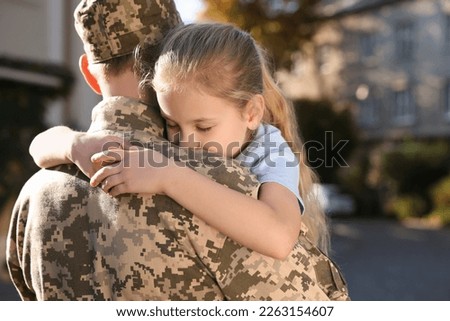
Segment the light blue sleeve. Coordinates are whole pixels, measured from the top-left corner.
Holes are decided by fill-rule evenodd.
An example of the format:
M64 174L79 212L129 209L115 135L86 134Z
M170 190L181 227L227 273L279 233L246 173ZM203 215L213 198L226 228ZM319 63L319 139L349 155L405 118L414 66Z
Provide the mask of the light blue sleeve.
M243 166L248 167L257 178L260 183L274 182L284 186L294 193L298 200L302 214L305 208L303 201L299 193L300 172L299 171L299 161L286 141L283 137L279 129L269 124L261 124L258 128L251 143L246 148L236 159L240 161Z
M284 143L278 148L274 149L258 161L250 170L257 176L258 181L262 183L273 182L280 184L284 186L294 193L298 200L301 208L301 212L303 213L305 209L303 201L299 193L300 174L299 167L299 162L295 155L287 144L288 143Z

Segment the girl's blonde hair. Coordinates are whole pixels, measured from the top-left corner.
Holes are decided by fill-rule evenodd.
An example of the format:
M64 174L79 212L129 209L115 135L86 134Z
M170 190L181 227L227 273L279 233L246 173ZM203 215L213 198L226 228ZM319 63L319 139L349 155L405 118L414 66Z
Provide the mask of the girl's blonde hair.
M310 239L326 253L329 245L329 235L324 213L313 190L313 186L317 181L317 177L313 171L307 164L306 155L302 151L303 144L299 134L295 115L292 104L284 97L272 77L267 65L266 58L262 50L249 34L229 24L210 23L190 24L179 27L170 33L164 43L161 54L156 64L153 79L147 76L144 82L147 86L150 80L156 92L179 91L193 87L213 96L227 100L243 109L249 100L257 94L261 94L265 101L265 108L263 122L273 125L280 129L283 136L299 159L300 169L300 183L299 190L305 204L305 212L302 218L304 224L308 227Z

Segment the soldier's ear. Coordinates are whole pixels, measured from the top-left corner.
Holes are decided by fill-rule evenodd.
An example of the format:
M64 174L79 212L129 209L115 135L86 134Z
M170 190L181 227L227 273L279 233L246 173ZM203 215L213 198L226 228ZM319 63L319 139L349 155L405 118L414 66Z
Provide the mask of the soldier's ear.
M84 78L87 83L96 94L102 95L101 89L98 83L98 82L97 78L93 75L89 69L89 62L87 57L86 54L82 54L79 60L79 67L82 74Z

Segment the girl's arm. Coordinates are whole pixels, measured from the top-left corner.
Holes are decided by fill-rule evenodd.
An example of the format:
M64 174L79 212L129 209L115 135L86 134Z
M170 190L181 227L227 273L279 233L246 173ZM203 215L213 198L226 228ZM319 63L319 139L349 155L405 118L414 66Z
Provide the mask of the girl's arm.
M261 185L257 200L219 184L208 178L188 168L178 168L169 173L167 179L165 193L184 207L227 236L247 247L263 254L279 259L283 259L287 257L296 243L300 229L300 210L298 201L295 195L282 185L275 183L265 183Z
M70 152L70 148L75 138L78 133L65 126L55 126L37 135L30 144L29 151L35 162L40 168L46 168L56 166L62 164L73 163L69 158Z
M291 191L277 183L265 183L260 187L258 200L254 199L222 185L188 168L180 166L156 152L147 150L143 155L143 151L132 151L128 153L117 150L114 158L124 160L119 164L105 167L99 170L91 179L91 183L94 187L102 182L102 188L114 196L125 193L136 193L165 194L177 202L210 225L229 237L247 247L263 254L279 259L283 259L290 253L296 242L300 229L300 210L297 198ZM94 155L93 161L108 160L103 155ZM147 157L151 157L153 164L162 164L162 166L150 166Z
M56 126L45 131L37 135L33 140L29 148L29 151L35 162L40 168L47 168L63 164L73 163L77 165L84 174L90 177L94 174L95 170L94 164L89 160L94 153L101 151L111 143L115 143L115 146L122 145L122 139L119 137L108 135L98 133L94 134L82 132L77 132L65 126Z

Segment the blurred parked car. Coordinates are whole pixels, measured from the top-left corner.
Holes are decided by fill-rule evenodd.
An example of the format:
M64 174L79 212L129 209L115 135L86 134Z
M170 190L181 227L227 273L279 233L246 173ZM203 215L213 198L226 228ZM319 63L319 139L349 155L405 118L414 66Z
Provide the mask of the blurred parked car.
M346 215L350 215L354 214L356 206L353 197L347 194L343 193L338 185L332 184L316 184L314 187L315 192L326 214L330 216Z

